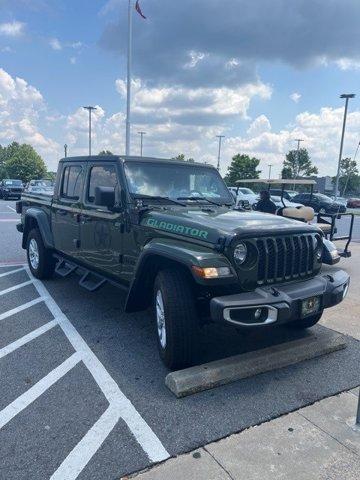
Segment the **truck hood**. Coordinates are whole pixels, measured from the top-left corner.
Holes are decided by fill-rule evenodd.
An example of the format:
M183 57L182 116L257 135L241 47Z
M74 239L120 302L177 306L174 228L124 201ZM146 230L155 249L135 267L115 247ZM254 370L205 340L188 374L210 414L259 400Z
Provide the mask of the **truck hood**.
M217 242L220 236L239 236L243 237L268 235L272 235L281 233L304 232L319 231L315 225L310 225L294 220L274 215L257 212L241 212L225 208L179 208L175 207L164 211L153 210L144 214L141 221L141 225L173 234L195 238L213 243Z

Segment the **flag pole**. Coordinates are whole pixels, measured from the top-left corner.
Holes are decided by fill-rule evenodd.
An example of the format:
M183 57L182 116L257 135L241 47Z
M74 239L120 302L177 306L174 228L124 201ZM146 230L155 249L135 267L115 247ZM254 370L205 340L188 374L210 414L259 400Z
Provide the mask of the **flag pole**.
M130 141L131 119L131 88L132 66L132 0L128 0L128 43L127 66L127 98L126 121L126 155L130 155Z

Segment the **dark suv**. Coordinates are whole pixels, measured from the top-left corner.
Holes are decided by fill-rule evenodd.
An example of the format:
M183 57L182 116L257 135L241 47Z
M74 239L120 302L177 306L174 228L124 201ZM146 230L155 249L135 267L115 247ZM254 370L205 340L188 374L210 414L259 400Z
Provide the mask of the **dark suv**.
M3 198L5 201L9 198L21 199L20 198L23 191L23 184L21 180L15 179L3 179L0 183L0 198Z
M325 195L319 193L315 193L311 195L310 193L300 193L292 199L293 202L300 203L306 206L312 207L316 213L328 214L345 213L347 208L342 204L338 203L334 201L329 197Z

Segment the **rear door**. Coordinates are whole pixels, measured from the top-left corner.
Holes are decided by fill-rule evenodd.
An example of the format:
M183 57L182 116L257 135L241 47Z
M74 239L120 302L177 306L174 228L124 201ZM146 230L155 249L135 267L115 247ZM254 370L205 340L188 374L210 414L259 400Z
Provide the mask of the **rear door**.
M75 258L79 256L80 246L80 226L81 200L86 170L86 162L77 162L71 163L64 162L62 167L56 192L54 192L54 198L52 208L52 225L56 250Z
M122 253L124 226L124 211L116 212L110 210L103 206L96 205L95 200L95 191L96 187L109 187L114 188L116 197L119 198L119 168L116 162L103 162L99 163L95 162L89 163L85 185L84 202L80 226L81 260L92 268L108 275L117 276L121 275L122 263Z

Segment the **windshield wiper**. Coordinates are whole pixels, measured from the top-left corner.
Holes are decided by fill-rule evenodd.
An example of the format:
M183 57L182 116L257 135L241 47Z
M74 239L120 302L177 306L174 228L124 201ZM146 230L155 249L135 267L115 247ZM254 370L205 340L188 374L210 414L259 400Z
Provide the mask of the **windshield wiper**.
M224 205L229 206L232 204L226 204L228 203L221 204L212 200L209 199L209 198L202 196L190 196L188 197L178 197L177 200L187 200L202 201L204 200L211 204L218 206L222 206Z
M172 199L168 197L163 196L159 196L143 195L136 194L132 196L137 199L160 200L164 200L171 203L183 206L185 206L186 205L176 200Z

